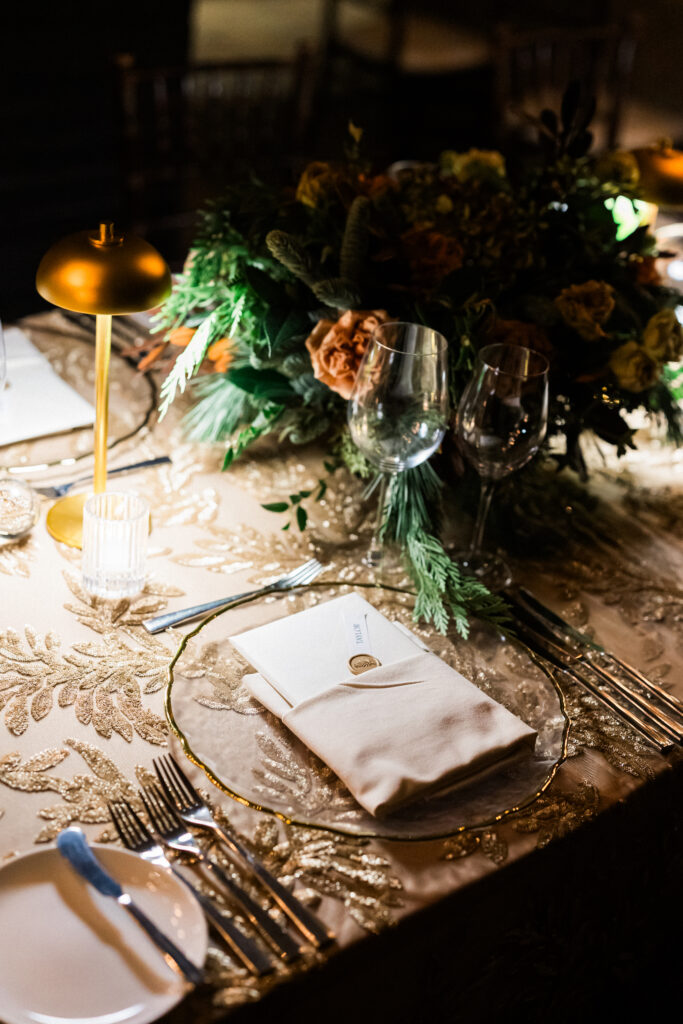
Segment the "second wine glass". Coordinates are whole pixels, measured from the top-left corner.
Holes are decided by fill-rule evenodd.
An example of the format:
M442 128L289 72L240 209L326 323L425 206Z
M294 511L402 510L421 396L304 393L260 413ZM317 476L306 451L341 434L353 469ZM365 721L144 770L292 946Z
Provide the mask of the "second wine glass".
M548 362L544 356L525 347L495 344L483 348L478 354L473 375L464 391L457 411L456 430L464 456L477 471L481 480L481 493L470 549L456 557L466 572L477 577L491 589L500 589L511 582L511 573L503 559L482 549L485 524L496 482L525 465L539 449L546 433L548 409Z
M348 405L348 420L352 438L362 453L380 472L380 490L377 516L372 542L365 563L376 568L383 562L382 531L387 501L387 487L397 474L427 460L438 447L446 430L448 415L447 343L442 335L427 326L403 322L392 322L380 326L373 334L360 366Z

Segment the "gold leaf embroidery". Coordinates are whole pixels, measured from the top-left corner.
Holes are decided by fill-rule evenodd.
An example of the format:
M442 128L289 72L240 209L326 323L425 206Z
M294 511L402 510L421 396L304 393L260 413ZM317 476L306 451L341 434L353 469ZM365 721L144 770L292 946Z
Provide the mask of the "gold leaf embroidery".
M141 693L153 693L165 685L169 653L163 643L151 637L141 646L132 646L124 634L108 632L97 642L76 643L67 653L62 653L59 639L53 632L43 636L26 626L23 640L13 629L0 634L0 707L5 706L5 722L11 734L20 735L28 729L32 719L38 721L50 713L57 693L57 704L62 710L72 706L77 719L84 725L92 725L96 732L108 738L116 732L130 743L135 732L150 743L162 744L166 743L166 724L164 719L143 705Z
M539 848L547 845L554 839L563 837L583 823L597 816L600 800L600 796L596 787L588 782L582 782L574 792L556 792L552 790L542 795L526 810L515 815L512 821L512 827L516 832L537 834L537 844Z
M263 714L264 710L261 704L254 700L242 682L243 675L253 670L237 651L232 652L230 657L221 656L217 643L204 645L199 657L183 666L183 672L186 677L195 679L204 678L209 682L212 688L212 695L200 694L194 698L197 703L213 710L222 711L234 711L240 714Z
M287 794L300 811L313 815L334 806L339 820L353 821L359 817L360 812L357 804L342 782L325 763L308 750L304 752L305 760L304 764L292 756L286 730L274 716L270 716L273 730L281 737L281 741L259 731L255 736L261 753L260 763L252 769L256 781L255 790L266 798L276 796L280 798Z
M30 577L30 564L35 559L37 552L37 546L33 537L29 535L17 541L0 545L0 573L10 576L26 578Z
M147 581L141 594L133 598L127 598L116 601L111 601L96 597L86 592L77 573L65 571L63 575L71 593L80 601L78 605L66 604L65 608L74 614L80 623L101 634L108 633L115 629L122 629L142 643L149 636L142 626L143 620L165 609L168 598L182 596L185 591L171 585L152 580Z
M444 849L443 860L449 860L462 859L470 856L477 852L481 852L496 865L504 863L508 855L508 843L495 830L466 830L444 841Z
M82 740L68 739L64 742L83 759L90 773L75 774L71 779L47 774L68 756L71 751L61 748L50 748L22 762L20 755L13 753L0 758L0 781L10 788L32 793L51 791L61 796L61 803L41 808L37 816L47 822L35 838L36 843L50 842L64 828L74 823L89 824L107 824L109 820L108 801L120 799L138 800L135 789L112 760L97 748ZM98 841L107 841L114 838L115 833L110 826L98 835Z

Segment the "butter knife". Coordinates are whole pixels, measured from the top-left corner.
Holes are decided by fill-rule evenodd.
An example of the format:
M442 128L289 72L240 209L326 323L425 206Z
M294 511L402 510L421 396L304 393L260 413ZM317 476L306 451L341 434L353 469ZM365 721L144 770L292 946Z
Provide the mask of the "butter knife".
M74 827L69 827L58 835L56 843L59 852L80 875L102 894L113 898L132 915L162 952L170 959L189 982L195 986L203 981L203 971L192 963L170 938L161 931L133 901L131 896L123 890L121 886L101 865L90 848L82 831Z
M517 609L533 620L538 627L566 649L569 656L588 665L591 671L620 691L623 695L657 720L659 725L678 742L683 741L683 705L662 687L648 679L627 663L606 651L604 647L574 628L556 613L542 604L536 597L523 587L519 586L506 594L507 598ZM612 673L614 669L620 669L631 682L635 683L645 691L645 697ZM667 711L659 708L649 700L651 696L660 701Z

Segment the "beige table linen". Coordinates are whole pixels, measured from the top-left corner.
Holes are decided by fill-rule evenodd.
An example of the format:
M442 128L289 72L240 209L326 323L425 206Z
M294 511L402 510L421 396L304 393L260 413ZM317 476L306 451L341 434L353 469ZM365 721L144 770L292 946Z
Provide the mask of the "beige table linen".
M154 530L150 538L149 580L141 597L111 605L88 597L79 586L79 553L55 543L44 529L44 515L31 537L0 549L0 858L8 858L51 840L64 825L79 823L92 839L115 839L106 811L108 798L134 798L137 784L150 778L152 758L170 744L181 757L164 719L163 701L168 665L183 632L149 637L140 624L144 616L245 590L317 555L348 581L360 578L360 556L367 540L359 485L339 472L330 477L326 499L311 508L311 530L281 532L282 520L260 506L314 485L324 471L318 454L301 450L262 449L221 475L222 452L185 444L178 430L179 407L166 421L120 447L117 458L171 454L173 463L129 479L154 502ZM567 834L639 789L670 766L625 726L564 677L561 682L572 723L568 757L549 788L535 803L500 821L438 841L400 845L289 826L224 797L193 765L187 770L278 877L299 889L337 933L342 948ZM615 465L596 460L591 487L614 503L585 530L568 502L555 523L564 538L556 559L518 562L515 571L548 603L577 626L591 628L600 640L683 698L683 459L653 442ZM286 971L258 984L244 975L221 948L212 946L209 958L210 988L188 1000L188 1020L207 1021L223 1008L258 999L269 986L286 982ZM21 323L30 338L63 331L65 352L75 329L53 312ZM215 700L216 729L220 729L221 701Z

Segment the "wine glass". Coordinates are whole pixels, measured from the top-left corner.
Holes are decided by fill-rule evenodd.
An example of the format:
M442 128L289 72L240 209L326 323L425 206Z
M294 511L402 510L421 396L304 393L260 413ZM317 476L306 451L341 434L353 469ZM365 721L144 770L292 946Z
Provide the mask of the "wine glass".
M348 404L348 422L352 438L362 453L379 471L380 486L377 516L371 546L364 563L376 569L383 563L383 521L388 498L387 490L398 473L426 461L439 446L445 432L448 418L447 341L442 335L427 326L403 322L392 322L380 326L375 330L362 360Z
M457 411L456 430L464 456L477 471L481 480L481 491L476 519L469 551L456 557L467 574L475 576L491 589L501 589L511 582L511 573L503 559L482 549L484 530L493 492L497 481L522 467L533 457L545 437L548 411L548 361L543 355L524 347L493 343L478 352L473 376L464 391Z

